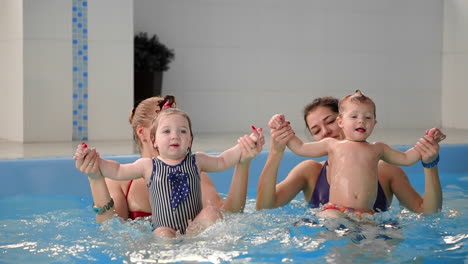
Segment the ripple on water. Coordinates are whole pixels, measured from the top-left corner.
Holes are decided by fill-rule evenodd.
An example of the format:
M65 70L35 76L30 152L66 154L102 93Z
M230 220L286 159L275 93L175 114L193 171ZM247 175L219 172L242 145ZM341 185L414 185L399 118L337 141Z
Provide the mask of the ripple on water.
M32 214L8 213L0 217L0 263L21 263L25 262L44 263L78 263L101 262L132 263L183 263L187 262L206 263L304 263L329 261L339 263L362 262L378 262L433 261L443 259L463 261L467 252L465 245L468 235L465 228L467 207L464 192L453 187L453 192L444 193L444 206L441 213L425 217L402 208L395 203L390 211L377 214L376 219L377 225L361 224L345 219L324 220L315 217L316 209L308 209L303 201L295 200L289 205L279 209L255 211L255 200L249 199L244 214L225 214L224 219L218 222L196 237L179 237L175 239L156 238L152 234L149 219L140 219L133 221L124 221L115 217L103 224L94 224L94 217L89 208L90 201L76 198L63 198L61 203L53 202L52 210L42 209L34 209ZM15 207L34 208L34 203L43 197L14 197ZM44 204L52 199L46 198L39 204ZM0 205L4 204L5 200L0 200Z

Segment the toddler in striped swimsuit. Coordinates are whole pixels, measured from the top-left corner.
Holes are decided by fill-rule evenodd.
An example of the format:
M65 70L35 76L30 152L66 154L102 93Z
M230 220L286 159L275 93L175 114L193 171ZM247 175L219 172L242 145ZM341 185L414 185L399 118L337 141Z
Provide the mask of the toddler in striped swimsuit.
M148 183L150 202L152 210L152 223L155 235L165 237L176 237L177 233L190 235L194 235L203 230L222 216L219 210L211 207L202 208L202 197L200 181L200 172L215 172L229 169L242 160L249 150L264 145L264 139L261 128L257 129L253 128L252 134L241 137L236 145L216 156L198 152L193 154L191 150L193 135L189 116L184 112L175 108L166 108L160 112L153 122L151 133L154 146L159 151L159 156L154 158L141 158L131 164L123 164L110 160L99 159L99 168L103 176L117 180L126 180L144 177Z

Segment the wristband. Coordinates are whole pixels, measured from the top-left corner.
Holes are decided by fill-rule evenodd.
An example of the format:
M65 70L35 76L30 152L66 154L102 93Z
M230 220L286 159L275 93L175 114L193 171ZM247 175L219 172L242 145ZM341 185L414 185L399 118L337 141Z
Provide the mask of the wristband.
M439 163L439 154L436 159L430 163L424 163L421 159L422 166L425 168L431 168L435 166Z
M114 201L112 197L109 202L105 205L103 207L99 207L94 204L94 201L92 205L92 210L97 214L102 214L109 210L114 206Z

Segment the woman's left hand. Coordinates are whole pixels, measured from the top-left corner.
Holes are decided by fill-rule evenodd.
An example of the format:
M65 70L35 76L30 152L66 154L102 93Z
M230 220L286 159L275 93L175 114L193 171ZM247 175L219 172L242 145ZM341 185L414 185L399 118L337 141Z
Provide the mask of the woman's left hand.
M426 135L418 141L415 146L415 149L421 154L421 158L422 162L426 163L430 163L434 161L438 156L440 147L439 145L433 137L428 135Z

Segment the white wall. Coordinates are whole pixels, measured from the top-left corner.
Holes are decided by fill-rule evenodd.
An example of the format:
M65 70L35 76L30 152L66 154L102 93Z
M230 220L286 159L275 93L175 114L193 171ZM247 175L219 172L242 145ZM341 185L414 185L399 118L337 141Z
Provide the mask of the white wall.
M418 127L425 128L441 125L442 24L443 4L442 0L417 0L409 1L381 0L337 1L223 0L185 0L171 1L140 0L134 2L135 31L146 31L157 34L164 43L175 50L176 57L169 71L164 75L163 93L176 94L179 105L191 115L196 131L247 131L251 124L265 126L270 117L277 112L284 112L298 130L303 128L302 107L314 97L328 95L340 97L357 89L373 97L377 104L378 127Z
M23 56L22 50L23 46L23 30L22 11L23 5L21 1L13 0L0 0L0 93L0 138L5 138L17 141L21 141L23 137Z
M464 0L446 0L444 3L444 34L443 55L442 110L443 126L447 127L468 129L468 115L465 109L468 98L468 5L468 1Z
M0 0L0 52L2 60L0 62L0 122L6 126L0 126L0 138L17 141L31 142L38 141L70 141L72 137L72 95L73 89L72 62L72 1L54 0ZM88 66L89 76L88 139L96 140L132 139L132 132L127 120L133 100L133 0L102 0L88 2L88 51L89 59Z
M285 112L297 130L303 127L301 114L302 106L316 96L331 95L339 97L358 88L375 98L378 106L378 128L393 127L428 127L442 124L447 127L468 128L468 116L457 108L465 103L468 91L466 70L468 65L467 45L468 5L465 0L353 0L320 1L240 0L102 0L89 2L88 13L89 43L89 140L131 139L131 131L127 119L132 103L133 62L132 51L133 29L158 34L162 41L175 50L176 58L164 78L164 93L175 94L181 107L193 117L195 132L238 132L248 130L250 125L264 126L273 113ZM71 1L51 0L0 0L0 120L0 138L18 141L71 141L72 119Z
M57 0L23 0L24 40L24 90L24 142L41 141L70 140L72 131L72 55L72 32L72 2Z
M132 130L128 120L130 112L133 106L133 0L100 0L98 1L89 1L88 13L89 45L89 62L88 66L89 74L88 128L90 140L129 139L133 137Z

